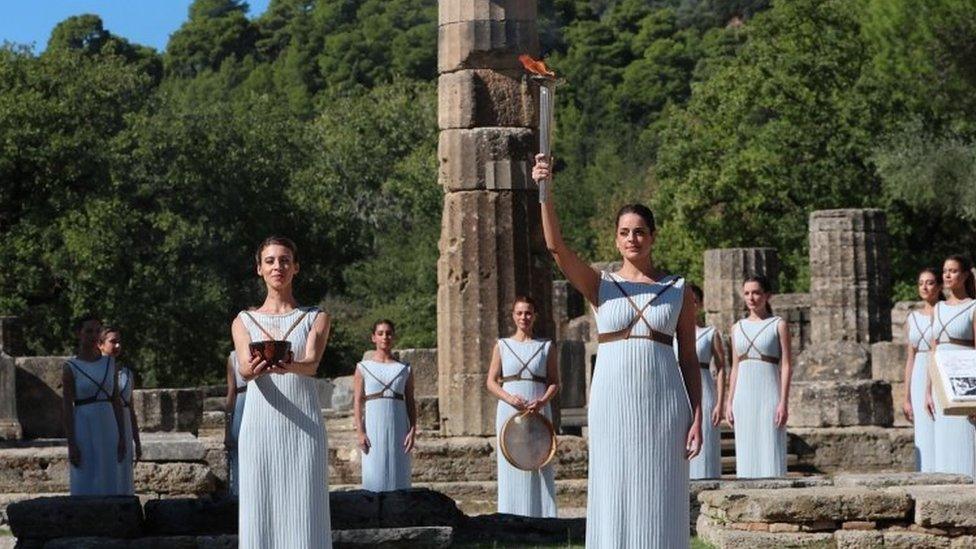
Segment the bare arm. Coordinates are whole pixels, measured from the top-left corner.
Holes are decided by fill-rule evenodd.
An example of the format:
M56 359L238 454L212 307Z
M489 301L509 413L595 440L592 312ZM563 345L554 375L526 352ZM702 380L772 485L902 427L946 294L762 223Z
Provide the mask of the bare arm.
M301 361L294 361L282 364L281 368L288 372L311 377L315 376L327 344L331 329L331 317L326 313L322 312L316 316L306 344L305 359Z
M238 370L244 380L249 381L254 379L268 372L270 366L259 355L252 357L250 354L249 345L251 338L240 317L236 317L231 326L235 352L238 358Z
M700 368L696 348L696 321L694 307L690 305L694 302L694 295L687 286L684 290L682 305L677 324L677 333L680 368L688 394L692 413L692 422L686 438L686 458L691 459L698 455L701 450L702 434L701 423L702 416L701 403L701 385Z
M553 200L546 200L542 205L542 224L546 244L557 265L569 281L591 304L598 306L598 296L600 277L598 272L581 260L575 252L568 247L564 241L555 208ZM533 169L533 179L537 182L551 178L550 167L546 156L539 153L536 157L536 164Z
M414 447L417 428L417 414L415 396L414 378L412 368L411 369L405 387L404 396L406 409L410 426L403 442L404 451L407 453L411 452Z
M499 345L496 343L493 350L486 381L486 386L489 392L497 398L520 410L525 407L526 403L522 398L517 395L513 395L505 391L500 381L502 374L502 369Z
M359 446L363 452L368 454L371 446L366 432L365 421L365 385L359 365L357 365L353 378L353 394L354 420Z
M118 437L117 454L117 461L122 462L126 452L126 446L127 442L125 438L122 400L119 385L119 377L120 369L117 362L113 361L114 365L114 372L115 382L111 402L117 426Z
M909 422L914 422L914 412L911 402L912 401L911 390L912 381L916 351L912 345L910 339L910 329L908 323L906 323L905 330L905 337L907 349L907 356L904 373L905 398L903 404L903 413Z
M74 431L74 411L75 389L73 373L69 364L65 363L62 368L62 387L63 391L62 406L62 416L67 443L69 451L69 460L77 467L80 463L80 455L78 449Z
M732 350L732 367L730 373L730 380L725 413L726 419L730 426L734 428L734 424L735 420L733 410L733 401L735 393L739 363L739 359L735 349L735 341L734 336L735 326L734 324L731 331L732 337L730 338Z
M139 427L134 405L134 396L129 404L128 409L133 441L135 448L135 454L134 458L137 460L141 458L141 441ZM130 384L134 392L135 389L135 374L130 370Z
M779 427L785 427L788 419L788 408L792 371L792 361L791 340L787 323L781 319L777 326L780 342L781 349L780 382L780 402L777 414L776 422Z
M225 406L224 410L225 414L225 426L224 445L228 450L233 444L231 433L237 396L237 386L236 377L234 371L233 359L229 355L226 364L226 385L227 389Z
M713 351L712 355L717 368L716 383L717 392L715 408L712 412L712 422L717 427L721 420L725 394L725 384L726 376L724 344L718 330L713 330Z
M546 391L540 400L544 404L551 401L559 391L560 386L560 382L558 364L558 358L554 343L550 343L550 347L546 362L547 382L547 387Z

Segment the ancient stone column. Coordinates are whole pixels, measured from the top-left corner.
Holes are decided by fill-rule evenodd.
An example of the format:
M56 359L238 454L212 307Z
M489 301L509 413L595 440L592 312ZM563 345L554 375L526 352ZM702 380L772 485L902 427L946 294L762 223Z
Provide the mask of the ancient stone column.
M704 282L703 289L705 296L704 303L707 324L717 327L726 337L733 323L742 317L746 307L741 296L743 282L748 276L755 275L766 276L775 286L779 271L778 253L772 248L731 248L706 250L704 254Z
M811 213L809 227L811 292L811 340L813 344L835 341L870 343L891 339L891 302L890 269L885 214L881 209L840 209L818 211Z
M6 316L0 318L0 440L10 440L22 438L22 429L18 418L16 402L16 369L14 357L23 353L23 341L18 318Z
M451 435L488 435L493 433L496 401L483 387L495 341L514 329L508 309L518 293L534 297L539 307L538 333L545 337L552 337L550 261L542 237L537 192L530 176L532 158L536 149L537 97L524 75L517 58L520 53L539 54L535 0L439 0L439 180L445 191L438 269L438 392L442 434Z

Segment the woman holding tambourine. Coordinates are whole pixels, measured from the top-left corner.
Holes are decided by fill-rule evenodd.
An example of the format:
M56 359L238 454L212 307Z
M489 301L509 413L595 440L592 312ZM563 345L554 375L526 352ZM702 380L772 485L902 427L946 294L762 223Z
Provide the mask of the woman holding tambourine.
M615 240L623 262L619 272L599 272L583 261L564 243L553 201L542 198L542 221L546 244L562 273L596 310L599 345L588 405L589 461L586 544L589 549L613 547L675 549L689 546L689 460L699 454L702 439L700 371L696 354L694 297L681 278L656 268L651 255L656 235L653 214L645 205L633 204L621 207L616 218ZM549 158L537 154L532 179L541 183L550 178ZM679 348L677 360L673 348L675 338Z
M508 439L502 435L511 427L510 419L518 426L520 422L530 419L526 414L539 413L551 422L550 401L558 391L558 369L550 341L533 338L533 328L536 317L536 304L532 298L521 296L514 301L512 315L517 331L510 337L499 340L494 349L487 378L487 389L499 399L496 414L496 430L499 435L497 457L498 469L497 482L498 512L533 517L557 517L553 468L549 464L529 470L517 459L511 462L509 452L515 450L504 447ZM548 448L551 441L550 433L547 439L530 440L526 443Z

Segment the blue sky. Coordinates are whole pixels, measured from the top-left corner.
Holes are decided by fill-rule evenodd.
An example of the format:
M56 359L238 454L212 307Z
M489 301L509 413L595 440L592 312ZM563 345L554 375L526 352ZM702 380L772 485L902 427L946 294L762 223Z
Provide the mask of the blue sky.
M6 41L21 44L34 44L36 53L42 51L45 47L51 31L55 25L69 16L90 13L100 15L106 29L133 42L153 47L160 51L164 50L169 36L187 19L188 7L193 0L0 0L4 15L0 20L0 42ZM261 14L267 7L270 0L249 0L249 16L254 17Z

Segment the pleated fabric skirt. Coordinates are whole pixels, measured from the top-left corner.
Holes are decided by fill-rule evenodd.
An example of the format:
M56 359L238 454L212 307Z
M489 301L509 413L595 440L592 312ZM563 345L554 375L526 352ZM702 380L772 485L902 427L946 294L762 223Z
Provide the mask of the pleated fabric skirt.
M785 428L777 428L774 423L776 410L779 403L780 366L757 360L742 360L739 365L733 403L736 460L736 475L740 478L756 478L781 477L786 475L787 436Z
M622 548L667 549L689 547L689 473L685 447L691 416L689 400L672 348L648 340L630 339L600 344L592 383L588 417L589 439L589 462L586 545L590 549Z
M332 548L328 490L327 443L314 379L294 374L272 374L249 381L238 446L240 491L239 500L239 547L246 549L291 549Z
M238 445L240 438L240 433L243 413L246 401L246 392L237 394L230 433L231 440L235 442L233 449L228 452L229 488L231 495L235 496L239 496L240 489L239 484L239 462Z
M499 443L496 449L497 469L497 494L498 512L531 517L557 517L556 497L553 467L551 463L537 471L526 471L515 468L505 459ZM505 383L504 389L512 394L518 395L529 401L539 398L544 394L546 386L532 381L512 381ZM496 433L500 435L505 422L518 411L503 401L499 401L496 410ZM542 411L543 415L552 421L551 406L546 405Z
M911 381L911 402L914 418L914 440L916 464L916 470L922 472L934 472L936 467L935 458L935 430L934 421L925 408L925 395L927 388L927 373L929 356L927 352L917 352L913 366Z
M937 404L934 426L935 472L962 474L976 477L976 429L965 416L947 416L942 413L940 408ZM968 350L971 348L949 343L940 343L938 347L947 350Z
M117 459L118 429L111 402L95 402L88 404L74 407L74 420L75 438L80 454L80 467L69 465L69 483L71 495L119 495L119 463Z
M717 398L716 383L708 368L699 368L701 375L702 399L702 448L700 454L689 462L690 479L708 479L721 477L721 444L719 427L711 425L711 413L716 404Z
M362 485L365 490L380 492L411 488L411 456L404 451L403 443L409 428L409 422L404 401L385 398L380 398L365 402L365 422L366 432L371 444L370 453L362 455Z

